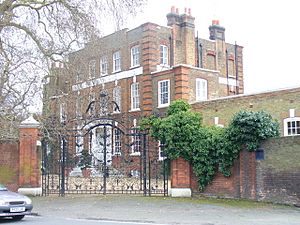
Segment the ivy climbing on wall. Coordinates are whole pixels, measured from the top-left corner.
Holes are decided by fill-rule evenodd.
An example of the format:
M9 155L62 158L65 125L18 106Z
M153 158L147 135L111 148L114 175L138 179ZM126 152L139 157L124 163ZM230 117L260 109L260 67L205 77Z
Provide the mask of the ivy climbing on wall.
M245 147L249 151L255 151L263 140L273 137L279 136L279 126L278 122L274 121L270 115L263 111L255 112L241 111L234 115L228 126L224 128L213 126L202 126L202 116L198 113L191 110L191 106L183 100L178 100L171 103L168 109L166 117L162 118L152 116L145 118L141 121L141 126L145 129L149 129L150 134L155 140L165 142L165 154L170 159L175 159L181 157L187 160L191 163L194 172L197 177L200 190L203 190L213 179L218 170L225 176L231 176L230 170L235 159L238 158L240 150Z

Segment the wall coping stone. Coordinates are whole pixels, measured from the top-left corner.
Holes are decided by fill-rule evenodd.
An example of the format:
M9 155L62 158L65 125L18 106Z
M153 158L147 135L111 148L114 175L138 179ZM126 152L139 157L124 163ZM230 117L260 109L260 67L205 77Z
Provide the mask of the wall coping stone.
M19 127L20 128L38 128L40 127L40 123L34 119L32 115L30 117L23 121L21 123Z
M170 188L169 193L170 196L171 194L171 197L190 197L192 196L192 192L190 188Z
M41 196L42 194L42 187L37 187L35 188L20 188L18 189L18 193L25 195L36 196Z

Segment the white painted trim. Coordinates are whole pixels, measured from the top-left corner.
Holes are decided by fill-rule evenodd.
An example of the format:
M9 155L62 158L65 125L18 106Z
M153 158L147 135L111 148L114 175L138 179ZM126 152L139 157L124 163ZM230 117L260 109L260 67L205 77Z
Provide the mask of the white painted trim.
M37 196L41 196L42 194L42 187L36 187L34 188L20 188L18 189L18 193L25 195Z
M36 142L36 146L42 146L42 144L40 140L37 140Z
M114 80L119 80L129 78L143 74L143 67L139 67L134 69L112 74L107 76L100 77L93 80L86 81L79 84L76 84L72 86L72 91L78 91L86 88L98 86L98 85L107 83L112 82L116 81Z
M295 117L295 109L289 109L289 117Z
M137 112L141 111L140 108L136 108L136 109L129 110L128 112Z
M171 197L190 197L192 196L192 192L190 188L170 188L170 193Z
M139 45L136 45L132 47L130 51L131 57L131 67L129 68L134 68L140 66L140 49ZM138 59L138 64L134 64L133 54L133 50L136 49L137 49Z
M169 65L169 50L168 46L164 45L160 45L159 49L160 51L159 60L161 65ZM161 53L164 56L162 57L161 58ZM161 61L162 58L162 63Z
M204 101L208 99L208 83L206 79L198 78L196 78L196 84L195 91L196 101ZM200 93L198 93L199 88L201 91L202 89L203 83L204 85L204 95Z
M135 82L131 84L130 88L130 92L131 96L130 94L131 104L131 111L136 111L140 110L140 95L139 91L140 87L138 82ZM133 97L137 98L139 100L138 104L139 103L137 108L134 107ZM133 96L134 89L132 88L135 87L135 89L137 84L137 96Z
M153 74L154 73L170 70L171 69L169 65L167 64L160 64L156 66L156 71L154 72L151 73Z
M156 108L161 109L169 107L170 104L166 104L164 105L159 106Z
M214 70L206 69L185 64L178 64L176 65L172 67L171 67L168 65L157 65L156 67L156 71L150 73L153 74L160 73L160 72L174 69L181 66L188 68L189 68L200 71L214 73L218 75L221 72L218 70Z
M23 121L21 123L19 126L19 128L38 128L40 127L40 123L34 119L32 115L30 117Z
M293 91L291 90L296 89L295 92L300 92L300 86L296 86L298 87L292 87L279 89L266 91L258 92L254 93L242 94L234 95L230 96L220 97L208 100L210 102L212 102L227 99L231 99L244 97L251 96L256 96L262 94L274 93L278 93L278 94L283 91ZM190 102L190 104L191 104L200 103L196 101L195 101L194 102Z
M117 73L117 72L121 71L122 66L121 59L121 52L120 50L113 53L113 73ZM115 68L116 66L116 62L119 62L119 68Z
M292 135L288 135L288 128L287 123L289 122L300 121L300 117L295 117L291 118L286 118L283 120L284 130L284 136L299 136L299 134Z
M158 161L162 161L166 159L168 157L163 156L162 158L161 153L162 153L161 146L161 141L158 141Z
M170 104L170 79L165 79L167 80L162 80L158 81L158 108L168 107ZM161 103L161 84L164 82L168 82L168 102L164 104Z
M178 64L172 68L176 68L182 66L187 67L189 68L198 70L208 72L216 73L220 73L220 71L218 70L204 69L206 68L196 67L191 65L185 64Z
M214 124L217 125L219 124L219 117L214 117Z
M139 152L133 152L135 153L130 153L130 156L140 156L142 154Z

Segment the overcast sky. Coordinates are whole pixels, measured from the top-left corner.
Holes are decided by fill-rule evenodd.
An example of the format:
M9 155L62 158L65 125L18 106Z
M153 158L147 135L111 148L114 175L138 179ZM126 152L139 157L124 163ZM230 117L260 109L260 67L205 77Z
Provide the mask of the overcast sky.
M244 67L245 93L252 93L289 87L300 86L300 31L299 27L300 19L299 6L300 2L296 0L210 0L147 0L149 1L143 13L137 16L134 20L128 24L128 28L133 28L145 22L153 22L165 26L167 25L166 14L169 12L172 5L178 8L180 13L183 13L185 7L190 8L195 20L196 30L201 38L209 39L208 27L211 23L212 19L220 19L220 25L225 27L225 32L226 42L235 43L244 47Z

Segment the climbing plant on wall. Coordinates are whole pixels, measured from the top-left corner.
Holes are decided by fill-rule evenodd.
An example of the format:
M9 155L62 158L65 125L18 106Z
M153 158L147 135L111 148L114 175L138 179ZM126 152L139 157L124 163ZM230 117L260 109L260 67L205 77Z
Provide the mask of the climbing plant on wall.
M165 152L168 158L173 159L181 157L189 161L193 168L194 173L198 178L199 188L204 189L207 184L211 182L215 174L219 170L225 176L231 176L230 170L234 161L239 155L240 150L244 147L250 151L256 150L262 140L279 135L279 126L277 122L272 120L271 116L265 112L250 112L242 111L234 115L233 119L226 128L222 128L214 126L206 127L202 125L202 118L200 114L191 110L191 106L186 102L182 100L178 100L171 103L167 112L167 116L163 118L152 116L142 120L141 127L150 129L150 134L154 139L159 140L165 143Z
M246 149L249 151L254 151L259 147L261 142L269 138L279 136L279 123L272 119L271 115L263 111L259 111L255 112L251 111L240 111L234 115L231 121L228 126L224 130L223 139L224 147L218 149L219 166L219 170L226 176L230 176L230 169L233 164L233 160L238 157L238 155L241 149Z

